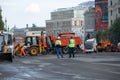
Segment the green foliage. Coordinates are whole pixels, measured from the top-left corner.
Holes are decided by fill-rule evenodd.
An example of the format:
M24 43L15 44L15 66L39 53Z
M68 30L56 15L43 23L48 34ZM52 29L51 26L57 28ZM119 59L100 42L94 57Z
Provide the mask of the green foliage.
M115 43L113 44L118 44L116 43L120 42L120 18L119 18L117 19L116 19L110 28L103 31L99 31L96 33L96 37L98 42L101 41L99 40L103 38L101 37L109 36L111 40L111 42Z
M4 22L2 20L1 10L0 13L0 30L4 30Z
M109 36L109 29L105 29L107 30L100 31L99 30L96 34L97 43L98 42L105 36Z
M33 28L38 27L34 24L32 24L32 26Z
M97 42L99 42L101 38L101 31L98 31L96 34L96 38Z
M120 18L119 18L115 20L109 31L110 33L111 40L116 44L119 42L120 42Z

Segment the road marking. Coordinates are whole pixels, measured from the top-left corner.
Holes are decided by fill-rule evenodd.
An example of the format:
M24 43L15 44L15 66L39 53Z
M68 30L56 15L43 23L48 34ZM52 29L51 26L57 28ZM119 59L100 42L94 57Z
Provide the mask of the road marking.
M22 74L26 77L32 77L32 76L26 73L24 73Z
M43 67L51 65L51 63L39 63L41 64L37 66L42 67Z

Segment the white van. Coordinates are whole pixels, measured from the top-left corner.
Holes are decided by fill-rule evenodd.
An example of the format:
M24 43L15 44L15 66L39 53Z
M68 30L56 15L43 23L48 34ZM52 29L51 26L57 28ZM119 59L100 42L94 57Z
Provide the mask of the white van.
M97 45L96 38L91 38L93 39L89 39L85 41L85 52L97 52L97 46L96 48Z

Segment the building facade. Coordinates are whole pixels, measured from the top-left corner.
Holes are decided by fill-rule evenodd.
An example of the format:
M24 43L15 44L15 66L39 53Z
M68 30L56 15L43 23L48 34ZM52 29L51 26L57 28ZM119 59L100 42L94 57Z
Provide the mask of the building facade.
M18 28L14 29L14 36L16 37L17 36L24 37L28 34L26 33L35 33L35 32L40 34L41 32L41 31L45 33L46 33L45 28L46 27L31 27L27 28L23 28L17 29Z
M103 30L107 28L108 28L108 0L95 0L95 28L96 32L98 30Z
M109 22L109 26L110 26L114 23L115 19L120 18L120 0L108 0L108 8Z
M84 13L87 9L87 7L84 7L79 6L75 7L67 8L58 9L52 12L51 13L51 20L46 20L46 31L47 35L50 35L57 36L57 33L70 32L74 32L83 39L84 39Z
M84 13L85 25L85 36L86 38L88 34L92 36L90 37L94 37L95 29L95 18L94 17L95 7L89 7L87 11Z

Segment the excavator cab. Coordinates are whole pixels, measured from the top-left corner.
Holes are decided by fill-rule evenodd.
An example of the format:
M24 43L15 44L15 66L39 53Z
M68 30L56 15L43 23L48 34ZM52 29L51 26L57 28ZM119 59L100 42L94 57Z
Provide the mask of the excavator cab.
M30 49L27 50L30 55L37 55L38 52L39 54L39 37L37 36L26 36L25 39L25 45L28 46L26 47Z
M25 39L25 44L29 46L31 45L32 46L38 46L39 41L39 37L35 36L27 36Z

